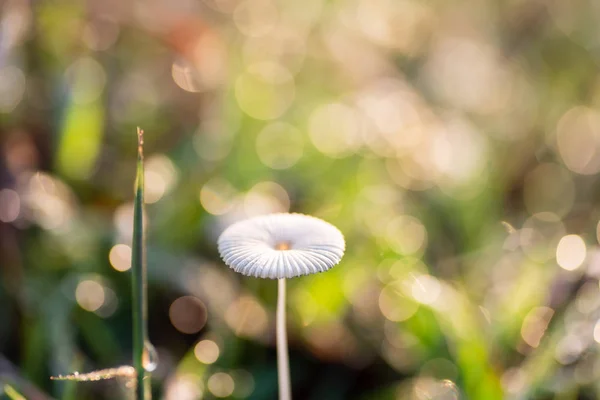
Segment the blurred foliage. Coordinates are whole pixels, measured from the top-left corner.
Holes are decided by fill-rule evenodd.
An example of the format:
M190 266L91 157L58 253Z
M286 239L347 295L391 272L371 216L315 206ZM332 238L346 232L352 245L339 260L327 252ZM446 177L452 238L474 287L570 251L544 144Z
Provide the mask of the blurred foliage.
M600 397L600 287L600 262L597 233L600 160L599 3L591 0L551 1L287 0L3 1L0 8L0 397L78 399L123 398L126 388L120 380L95 382L50 381L49 376L114 368L131 363L130 276L132 204L136 156L135 126L146 129L146 195L148 222L149 334L161 360L153 376L154 397L175 400L223 398L273 399L277 390L274 339L275 282L237 276L220 262L214 245L220 232L232 222L257 214L291 211L315 215L337 225L347 238L347 252L341 264L325 274L289 281L289 319L292 383L296 399L594 399Z

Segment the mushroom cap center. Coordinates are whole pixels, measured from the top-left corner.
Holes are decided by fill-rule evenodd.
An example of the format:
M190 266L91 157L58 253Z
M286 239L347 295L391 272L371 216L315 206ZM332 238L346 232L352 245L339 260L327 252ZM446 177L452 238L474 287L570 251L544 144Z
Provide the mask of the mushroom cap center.
M279 242L275 245L275 249L278 250L283 251L292 249L291 248L291 246L289 242L283 241L284 242Z

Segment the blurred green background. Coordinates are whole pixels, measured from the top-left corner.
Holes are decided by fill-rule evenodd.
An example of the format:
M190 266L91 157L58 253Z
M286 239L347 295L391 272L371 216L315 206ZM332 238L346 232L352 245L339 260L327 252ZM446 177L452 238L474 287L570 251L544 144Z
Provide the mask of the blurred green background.
M0 3L0 397L10 398L13 388L29 399L124 399L123 381L50 382L53 375L131 364L130 248L137 125L146 132L150 336L161 360L153 376L154 399L276 399L277 387L274 341L275 282L238 276L219 261L215 238L230 223L259 214L291 211L311 214L337 225L347 238L347 252L341 264L327 273L288 281L288 313L294 399L476 399L600 399L600 256L597 233L600 210L600 3L593 0L560 1L280 0L231 0L71 1L5 0Z

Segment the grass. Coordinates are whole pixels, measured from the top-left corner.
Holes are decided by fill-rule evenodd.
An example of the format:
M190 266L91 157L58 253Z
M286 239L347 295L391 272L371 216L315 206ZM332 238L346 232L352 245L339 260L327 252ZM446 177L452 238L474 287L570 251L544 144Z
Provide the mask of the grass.
M133 365L137 373L136 400L151 400L150 385L150 379L145 367L145 358L149 357L145 349L149 346L148 333L147 278L147 271L145 245L144 218L144 158L143 154L144 134L142 129L138 128L137 165L135 189L132 253L131 283L132 293L133 346Z

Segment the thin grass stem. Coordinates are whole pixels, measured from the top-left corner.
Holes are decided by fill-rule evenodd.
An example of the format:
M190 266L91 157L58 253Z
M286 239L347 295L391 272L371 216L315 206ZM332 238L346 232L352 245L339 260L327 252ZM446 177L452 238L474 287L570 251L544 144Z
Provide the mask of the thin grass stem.
M144 168L143 145L143 131L138 127L138 148L136 181L135 188L132 257L132 297L133 339L133 365L136 371L136 400L147 400L151 399L149 379L146 379L146 371L144 367L144 345L148 341L147 322L147 280L145 246L144 217Z

